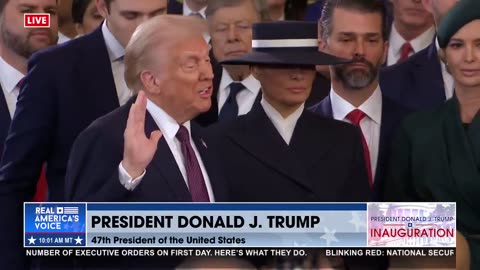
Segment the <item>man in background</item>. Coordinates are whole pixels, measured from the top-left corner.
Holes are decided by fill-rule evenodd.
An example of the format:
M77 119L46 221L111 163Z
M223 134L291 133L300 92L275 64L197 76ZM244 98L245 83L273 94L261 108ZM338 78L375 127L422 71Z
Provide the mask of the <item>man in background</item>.
M320 50L342 58L352 59L352 63L330 67L331 79L332 84L330 94L318 104L312 107L313 111L326 117L347 122L360 127L362 134L362 139L365 161L374 200L381 201L386 165L389 156L391 141L397 128L406 113L404 108L382 95L381 89L378 83L378 73L385 60L388 44L387 38L386 11L380 0L327 0L320 21L321 34Z
M420 0L388 0L392 3L394 19L390 34L387 61L388 66L405 61L409 57L427 47L432 41L435 34L434 22L432 14L425 9Z
M249 66L242 66L220 65L215 61L222 61L238 56L243 55L251 51L252 41L252 25L262 20L262 12L264 17L266 16L262 10L257 0L209 0L207 10L207 19L209 30L211 37L212 55L215 60L212 64L215 76L213 83L212 105L209 111L196 118L197 122L204 126L209 125L218 121L229 121L234 119L239 115L247 114L255 104L261 100L260 84L251 74Z
M58 8L58 37L59 35L58 44L60 44L70 40L76 36L77 36L77 32L75 26L72 15L72 0L57 0Z
M205 19L206 17L206 13L205 15L208 0L169 0L168 3L167 13L170 14L189 16L196 16Z
M429 46L412 56L403 63L383 69L380 74L380 83L384 95L404 106L412 110L419 110L432 108L441 104L446 100L453 96L453 79L447 70L446 66L440 59L438 52L438 43L436 38L432 40ZM422 0L425 9L433 15L437 28L448 11L460 0Z
M88 34L94 31L101 24L104 19L102 15L98 11L94 0L73 0L72 9L72 15L78 35L77 37L83 35Z

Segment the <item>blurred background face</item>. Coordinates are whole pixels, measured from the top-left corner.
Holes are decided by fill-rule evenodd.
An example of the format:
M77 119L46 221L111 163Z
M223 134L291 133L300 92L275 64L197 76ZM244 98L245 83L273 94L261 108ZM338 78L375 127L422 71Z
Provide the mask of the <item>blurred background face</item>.
M382 16L378 13L363 13L340 8L336 8L333 13L331 34L329 36L325 46L321 46L321 50L336 56L348 59L353 59L353 63L335 66L331 67L334 72L335 79L339 80L347 89L361 89L369 86L377 80L378 72L385 59L388 45L383 39L382 34ZM348 17L348 20L343 19Z
M439 24L440 24L443 19L443 18L453 6L459 2L461 0L422 0L423 4L426 10L433 14L434 17L437 25L437 28Z
M421 0L391 0L393 4L393 11L395 20L399 23L408 27L413 27L417 28L430 27L433 22L433 18L432 14L427 11L422 4Z
M104 19L97 9L94 0L90 0L90 1L86 9L82 19L82 23L77 23L76 26L78 34L84 35L90 33L98 27ZM83 1L87 1L89 0L85 0Z
M267 6L270 7L275 7L284 6L286 2L286 0L267 0L266 3L267 1Z
M253 67L253 74L257 80L261 82L263 96L273 107L280 111L285 108L296 108L305 102L308 97L309 97L316 72L315 66L306 66L302 67L290 66L257 66Z
M96 0L97 8L99 12L107 21L107 25L109 29L123 47L127 47L126 46L137 26L151 18L157 15L166 14L167 0L112 0L108 7L105 0Z
M466 25L457 32L451 39L445 50L446 61L448 65L449 70L453 77L457 86L468 87L480 87L480 20L475 20Z
M245 1L242 5L234 7L227 7L219 9L209 18L209 30L211 37L212 50L216 60L221 61L229 59L243 55L251 51L252 35L252 25L260 20L252 1Z
M213 73L209 55L209 47L202 36L198 35L185 40L177 44L169 50L169 60L162 65L158 73L160 80L161 89L160 104L163 104L162 108L169 108L168 113L174 117L180 116L184 121L192 119L199 114L208 111L211 105L211 100ZM165 50L165 46L161 46L158 50Z
M63 25L66 22L71 22L72 20L72 11L71 13L72 5L72 1L74 0L57 0L58 6L58 15L59 25Z
M3 46L14 52L16 54L28 59L34 53L49 46L56 44L58 39L58 24L56 0L8 0L0 20L1 39ZM24 13L50 13L50 28L24 28Z

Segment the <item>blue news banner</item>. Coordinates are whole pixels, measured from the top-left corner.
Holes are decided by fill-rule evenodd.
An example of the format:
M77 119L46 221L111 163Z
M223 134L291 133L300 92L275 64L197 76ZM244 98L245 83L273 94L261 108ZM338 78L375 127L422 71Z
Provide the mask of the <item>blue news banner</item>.
M59 247L66 248L210 248L274 248L359 247L367 247L367 203L294 203L290 204L280 203L269 203L265 204L253 203L232 204L224 203L206 204L190 203L24 203L24 247L29 248Z

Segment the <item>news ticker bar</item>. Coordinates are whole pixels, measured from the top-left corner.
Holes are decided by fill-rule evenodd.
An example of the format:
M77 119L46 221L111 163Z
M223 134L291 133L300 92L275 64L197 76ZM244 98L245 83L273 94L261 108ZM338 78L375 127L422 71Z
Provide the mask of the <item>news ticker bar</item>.
M255 256L266 257L274 256L287 257L306 257L321 254L328 257L333 257L337 256L346 257L380 257L384 256L393 257L451 257L455 256L456 248L318 248L314 249L310 248L235 248L236 249L228 248L181 248L146 248L142 249L138 248L134 249L130 248L78 248L74 249L70 248L46 248L44 249L32 248L25 251L27 256L54 257L63 256L86 257L164 257L172 256L183 257L197 256L198 257L251 257Z
M301 248L324 247L455 247L456 209L455 203L264 203L217 203L211 204L185 203L24 203L24 247L84 247L115 248L120 247L157 248L199 248L206 247L229 248L282 248L297 247Z

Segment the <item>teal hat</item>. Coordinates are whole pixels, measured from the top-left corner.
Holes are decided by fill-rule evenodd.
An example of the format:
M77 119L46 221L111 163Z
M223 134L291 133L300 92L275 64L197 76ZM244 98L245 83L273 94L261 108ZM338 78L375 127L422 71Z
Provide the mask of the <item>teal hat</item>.
M445 48L453 35L458 31L465 25L477 19L480 19L480 0L462 0L452 8L445 17L439 27L438 32L438 38L439 44L441 48Z

